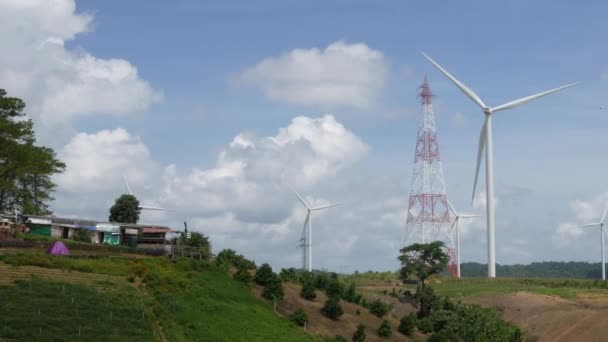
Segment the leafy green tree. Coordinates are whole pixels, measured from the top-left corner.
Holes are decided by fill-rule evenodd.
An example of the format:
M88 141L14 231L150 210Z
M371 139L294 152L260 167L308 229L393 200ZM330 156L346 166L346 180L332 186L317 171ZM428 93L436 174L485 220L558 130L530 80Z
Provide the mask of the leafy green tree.
M340 299L342 297L344 290L343 286L339 281L337 278L332 278L329 283L326 289L326 293L328 297Z
M180 245L184 246L200 248L203 255L204 259L209 260L211 257L211 245L210 241L208 237L201 233L195 232L190 232L190 238L187 238L187 232L181 232L179 239Z
M89 230L87 229L82 228L80 229L76 229L72 237L73 240L83 242L91 242L91 234Z
M311 279L305 279L300 292L300 296L305 299L311 301L315 299L317 295L316 293L316 289L314 285L314 281Z
M289 319L297 325L300 326L304 326L307 322L308 324L308 318L305 312L300 308L299 308L295 311L289 317Z
M351 282L348 286L344 292L343 297L345 301L353 303L358 304L361 302L362 296L361 294L357 294L356 292L356 288L355 283Z
M374 315L381 318L383 317L390 311L391 307L389 304L384 303L377 299L370 303L369 304L369 311Z
M297 272L295 268L282 268L279 274L280 277L282 281L287 282L285 281L295 282L298 280L298 276Z
M412 313L408 315L401 318L400 323L398 327L398 331L403 334L407 336L410 336L413 332L416 326L417 322L417 318L415 314L413 313Z
M249 286L253 281L253 277L250 272L246 267L239 267L236 272L233 276L234 279L240 281Z
M384 337L387 338L391 336L392 334L392 329L389 322L387 320L383 320L377 332L380 337Z
M337 320L343 314L343 310L339 303L339 299L335 298L329 298L326 302L324 306L322 307L321 311L323 315L333 320Z
M258 284L264 286L266 285L276 277L270 265L266 263L263 263L258 269L255 274L255 276L254 281Z
M49 215L48 203L54 199L51 195L56 186L51 179L53 175L61 173L65 170L65 164L56 158L55 152L51 148L34 145L36 141L32 119L25 119L25 102L20 99L6 96L6 90L0 89L0 212L12 212L16 209L26 214L43 215Z
M357 327L352 339L353 341L354 342L364 342L366 338L365 330L365 326L363 324L359 324Z
M284 298L284 292L280 278L279 278L274 272L272 278L268 281L264 287L262 294L263 297L276 303L281 302Z
M401 263L400 278L404 282L414 276L419 280L419 287L425 288L425 281L431 276L439 273L446 268L450 257L444 251L445 244L440 241L435 241L427 244L420 244L418 243L407 246L400 250L401 254L398 258Z
M425 287L423 288L419 288L415 295L415 299L416 298L419 304L418 318L422 318L430 316L431 313L436 306L438 299L434 292L433 287Z
M329 276L326 272L321 272L316 276L315 281L315 287L320 290L326 290L330 284L331 280Z
M126 223L135 224L139 221L140 213L139 202L135 196L128 194L123 194L116 200L114 205L110 209L109 222Z

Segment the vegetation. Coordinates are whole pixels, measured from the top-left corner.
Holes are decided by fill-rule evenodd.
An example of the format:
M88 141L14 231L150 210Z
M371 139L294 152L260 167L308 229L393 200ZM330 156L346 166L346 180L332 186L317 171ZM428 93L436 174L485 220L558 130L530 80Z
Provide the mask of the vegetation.
M262 298L263 297L276 303L281 302L284 298L284 292L280 278L274 273L272 277L267 283L264 287L262 294Z
M56 154L53 149L35 145L36 139L32 119L26 119L25 102L19 98L9 97L4 89L0 89L0 213L7 212L11 213L16 209L24 213L39 215L45 215L52 214L47 204L54 199L51 195L56 186L51 179L54 175L61 173L65 170L65 164L56 158Z
M237 254L234 250L228 249L224 249L218 253L215 259L215 263L222 269L226 269L231 266L239 268L244 268L250 270L256 269L256 266L254 262L245 258L243 255Z
M179 238L179 242L181 246L195 247L201 249L203 256L204 260L211 260L211 244L209 238L203 234L196 232L190 232L190 238L187 237L187 232L182 232Z
M410 336L413 332L417 324L417 318L415 314L412 313L408 315L401 318L400 323L398 327L398 331L403 334L407 336Z
M279 274L279 276L283 282L296 282L299 280L298 277L298 273L296 269L294 268L282 268Z
M384 337L387 338L391 336L392 334L392 329L390 324L387 320L383 320L377 332L380 337Z
M304 280L300 293L300 296L305 299L311 301L315 299L317 295L316 294L316 289L314 284L314 280L310 278Z
M499 277L518 278L556 278L601 279L601 263L577 262L536 262L526 265L504 265L496 264L496 272ZM487 265L473 262L461 263L461 274L465 277L487 277Z
M362 298L361 294L356 293L356 287L355 285L352 281L348 286L344 292L343 297L344 300L351 303L360 304Z
M300 308L299 308L295 311L289 317L290 321L294 322L295 324L299 326L303 326L308 323L308 318L305 312Z
M339 299L342 297L344 290L343 286L336 277L331 277L329 283L326 288L326 293L329 298L334 298Z
M233 276L234 279L239 281L243 283L248 286L252 284L253 282L253 277L248 269L244 267L239 267L236 272Z
M337 320L343 314L343 310L339 303L339 299L335 298L328 298L328 299L325 304L322 308L321 311L323 315L333 320Z
M114 222L136 224L139 220L141 210L139 206L139 202L135 196L128 194L124 194L117 198L114 204L110 209L109 221Z
M374 315L380 318L384 317L390 310L391 309L391 305L384 303L377 299L372 302L368 304L369 311Z
M353 341L354 342L361 342L365 341L366 337L365 331L365 327L363 324L359 324L357 327L352 339Z
M410 280L414 275L419 281L419 287L425 288L425 282L430 276L441 273L447 266L449 259L448 255L444 251L444 243L440 241L436 241L425 244L418 243L407 246L400 250L401 255L398 258L401 263L400 275L400 279L404 281Z
M76 229L72 238L73 240L81 242L85 242L90 243L91 241L91 234L89 230L87 229Z
M272 270L272 268L269 264L265 263L264 262L257 270L255 274L254 280L256 284L263 286L265 286L271 282L272 281L273 281L276 276Z

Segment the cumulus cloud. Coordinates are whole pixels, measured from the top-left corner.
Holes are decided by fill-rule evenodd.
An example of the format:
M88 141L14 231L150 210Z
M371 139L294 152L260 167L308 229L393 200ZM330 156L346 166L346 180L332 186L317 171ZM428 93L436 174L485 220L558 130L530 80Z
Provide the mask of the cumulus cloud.
M587 201L578 199L571 201L569 205L572 213L575 217L577 222L567 222L559 224L554 233L553 240L557 245L568 245L577 240L593 227L585 228L579 227L582 225L593 223L600 221L602 213L605 209L608 202L608 192L598 195L590 200Z
M242 84L254 86L261 88L266 97L274 101L300 105L317 105L327 107L343 106L357 108L367 108L371 106L378 93L382 88L387 76L387 64L382 52L370 48L364 43L349 44L343 41L339 41L331 44L323 50L317 48L307 49L295 49L279 56L269 57L263 60L256 65L246 70L240 75L239 80Z
M135 66L123 59L100 59L81 49L67 49L63 43L91 30L93 15L77 13L74 0L2 0L0 15L0 43L7 53L0 54L0 83L11 95L24 98L28 104L28 112L37 122L47 126L64 125L76 117L100 113L120 115L143 111L151 104L160 99L162 95L141 78Z

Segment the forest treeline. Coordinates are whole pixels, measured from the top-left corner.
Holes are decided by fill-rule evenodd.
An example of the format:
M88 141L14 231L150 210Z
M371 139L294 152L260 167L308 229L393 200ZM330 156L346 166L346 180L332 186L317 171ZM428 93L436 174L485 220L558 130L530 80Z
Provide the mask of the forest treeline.
M579 262L535 262L527 265L518 264L512 265L496 265L496 276L501 277L530 278L579 278L596 279L601 278L601 267L600 263ZM480 277L487 276L487 265L473 262L466 262L461 264L461 275L464 277Z

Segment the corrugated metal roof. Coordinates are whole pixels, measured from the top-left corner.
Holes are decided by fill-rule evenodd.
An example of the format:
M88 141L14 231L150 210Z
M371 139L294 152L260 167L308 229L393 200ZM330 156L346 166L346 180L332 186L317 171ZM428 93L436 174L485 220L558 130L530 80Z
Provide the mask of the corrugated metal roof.
M166 233L171 232L171 229L167 227L148 227L144 226L143 229L143 233Z

